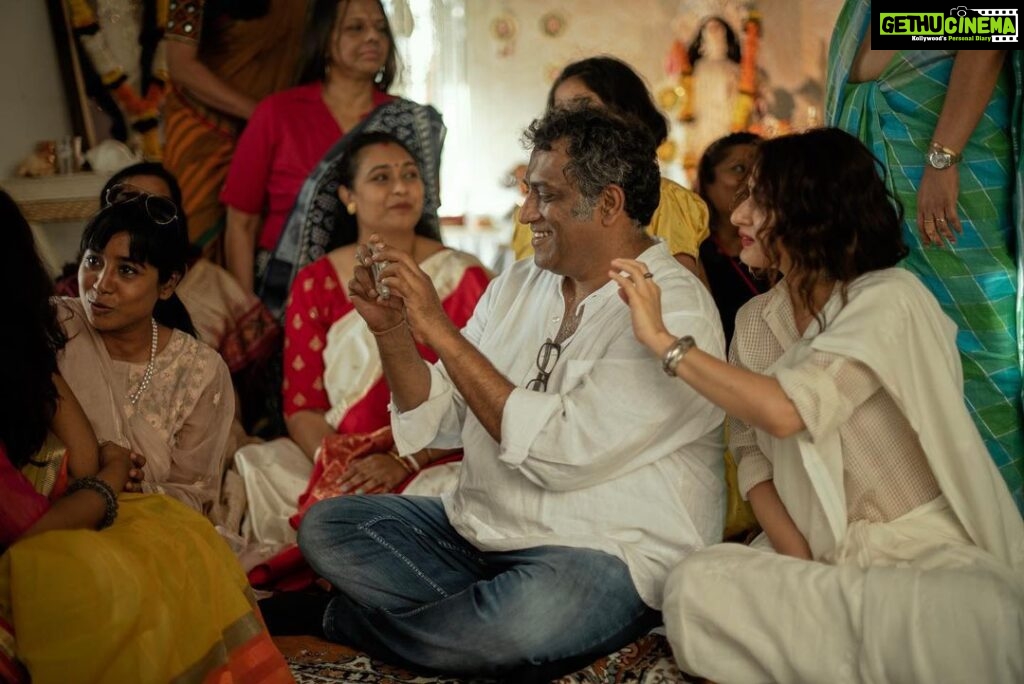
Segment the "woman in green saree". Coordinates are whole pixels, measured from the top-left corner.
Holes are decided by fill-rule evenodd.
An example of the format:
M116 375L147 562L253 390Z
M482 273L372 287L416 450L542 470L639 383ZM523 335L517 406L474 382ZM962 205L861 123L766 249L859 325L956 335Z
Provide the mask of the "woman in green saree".
M859 137L886 167L886 181L905 209L903 236L911 251L901 265L919 277L958 326L957 344L962 360L967 405L990 454L1010 488L1019 509L1024 510L1024 428L1022 424L1022 368L1024 345L1020 336L1024 315L1020 277L1024 186L1021 162L1021 88L1024 57L1020 51L883 51L870 49L870 0L847 0L837 21L829 55L826 122Z

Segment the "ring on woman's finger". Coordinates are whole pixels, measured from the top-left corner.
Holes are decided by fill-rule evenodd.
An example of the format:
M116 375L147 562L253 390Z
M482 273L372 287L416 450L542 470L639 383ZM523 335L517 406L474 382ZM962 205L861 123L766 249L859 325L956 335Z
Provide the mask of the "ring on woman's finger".
M935 223L935 220L933 219L924 219L922 222L926 224L931 223Z
M654 274L650 272L646 272L642 275L644 279L652 279L654 278Z
M365 494L365 489L362 487L358 487L354 492L354 494L360 495Z
M945 223L947 222L945 218L936 218L935 221L937 223Z

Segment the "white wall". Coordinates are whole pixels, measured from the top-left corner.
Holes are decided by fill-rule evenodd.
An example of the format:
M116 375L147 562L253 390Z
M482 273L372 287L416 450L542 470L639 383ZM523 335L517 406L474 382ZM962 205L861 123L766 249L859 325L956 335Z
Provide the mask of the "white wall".
M663 55L673 35L659 0L629 0L625 2L598 0L553 1L549 0L520 0L514 3L467 0L467 43L468 81L471 102L475 189L467 203L470 213L499 214L513 202L514 194L500 186L500 180L513 165L529 158L520 143L521 131L543 111L551 81L566 63L605 52L632 64L651 84L661 79ZM513 53L504 57L498 53L504 44L491 34L491 23L500 15L513 15L518 28ZM565 32L557 38L546 37L539 28L540 18L549 11L557 11L567 19Z
M581 58L608 52L635 67L655 91L667 81L663 65L673 38L690 41L694 29L707 14L730 2L738 8L742 3L724 0L717 4L700 0L518 0L514 3L491 0L466 0L467 72L471 102L471 123L473 192L466 202L470 213L500 216L512 202L515 194L500 187L500 180L513 165L528 158L519 141L523 128L544 109L548 87L563 65ZM819 79L823 89L825 49L842 0L755 0L763 18L762 46L757 61L771 78L771 87L794 92L810 78ZM492 22L500 16L513 16L518 27L513 51L508 55L499 54L505 44L492 34ZM539 28L540 17L555 10L566 19L566 31L557 38L545 36ZM798 100L793 122L801 126L806 115L806 103Z
M12 175L20 161L32 151L36 141L58 139L71 133L71 125L65 100L45 3L41 0L1 0L0 5L0 135L0 178Z
M471 122L448 134L468 140L472 163L463 171L475 180L464 204L469 213L499 217L511 206L516 194L500 186L501 177L516 163L528 158L519 141L523 128L543 110L550 83L561 67L572 60L607 52L630 62L655 88L664 81L663 60L678 27L681 11L692 26L707 12L698 0L629 0L621 3L608 0L466 0L466 52ZM58 138L71 132L45 5L41 0L0 0L0 138L0 177L8 176L37 140ZM756 3L764 17L764 38L759 62L772 76L773 85L790 89L798 87L808 73L818 75L823 71L823 54L841 0L760 0ZM507 44L492 35L492 21L503 14L513 17L518 28L513 50L506 57L498 53ZM543 34L539 19L553 10L565 17L566 31L556 39Z

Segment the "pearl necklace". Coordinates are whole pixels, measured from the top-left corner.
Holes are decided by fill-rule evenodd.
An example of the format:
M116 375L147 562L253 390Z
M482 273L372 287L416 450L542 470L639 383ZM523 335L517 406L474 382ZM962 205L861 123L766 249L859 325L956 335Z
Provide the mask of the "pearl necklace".
M136 391L130 394L128 398L132 406L136 405L150 383L155 371L155 361L157 352L158 340L158 326L155 319L151 319L152 327L152 336L149 360L144 372L142 379Z

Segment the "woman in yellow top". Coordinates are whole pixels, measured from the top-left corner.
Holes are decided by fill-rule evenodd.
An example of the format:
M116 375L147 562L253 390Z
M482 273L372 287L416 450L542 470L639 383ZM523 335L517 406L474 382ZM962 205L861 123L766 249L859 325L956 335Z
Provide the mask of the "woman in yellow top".
M665 119L656 107L643 80L628 64L609 56L598 56L575 62L566 66L553 84L548 97L548 109L575 101L584 101L607 107L617 113L636 117L647 124L659 144L667 138L668 131ZM699 265L699 246L709 235L709 216L707 207L699 196L670 180L662 178L660 202L648 228L649 233L664 240L677 260L703 280L703 272ZM531 229L519 222L517 213L512 245L516 260L533 254Z

